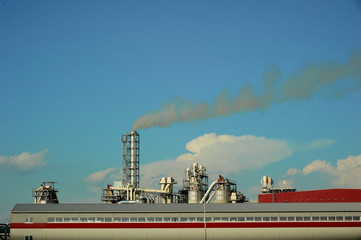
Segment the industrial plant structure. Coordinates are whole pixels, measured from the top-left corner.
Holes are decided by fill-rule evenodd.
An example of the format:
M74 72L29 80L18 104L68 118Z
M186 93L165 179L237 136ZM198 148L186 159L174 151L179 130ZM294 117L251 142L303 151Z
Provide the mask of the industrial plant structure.
M262 188L258 203L249 203L244 195L238 191L236 183L220 175L209 186L206 167L195 163L186 168L182 187L176 193L174 186L176 182L172 176L164 176L159 181L160 189L151 189L141 188L139 180L140 173L139 160L140 140L138 132L132 131L121 136L122 148L122 180L104 188L100 204L59 204L53 182L45 183L33 192L34 204L16 204L11 213L11 239L19 240L56 239L98 239L127 240L138 239L151 240L155 239L178 240L240 240L273 239L277 240L308 239L313 240L320 239L361 239L361 189L354 189L306 191L298 192L293 188L274 188L272 178L265 176L261 179Z
M139 182L140 169L139 164L139 148L140 150L139 133L136 131L132 131L122 135L121 139L122 145L122 181L114 181L114 185L109 185L103 189L103 193L101 197L101 201L108 204L123 203L174 203L198 203L209 202L214 198L215 203L243 202L247 199L239 192L237 192L236 183L220 176L208 188L208 177L206 169L203 165L195 163L185 170L185 177L183 181L183 186L176 194L174 191L175 180L172 176L162 177L159 182L161 189L151 189L141 188Z

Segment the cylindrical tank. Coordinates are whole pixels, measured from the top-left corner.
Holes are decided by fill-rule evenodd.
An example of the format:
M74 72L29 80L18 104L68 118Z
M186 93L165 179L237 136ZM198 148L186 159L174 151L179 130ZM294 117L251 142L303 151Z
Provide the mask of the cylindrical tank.
M202 196L201 191L192 190L188 192L188 203L199 203L201 199Z
M215 198L214 203L229 203L229 191L226 189L225 189L220 188L215 190Z
M267 187L268 179L268 177L267 176L263 176L262 180L261 178L261 183L264 188Z

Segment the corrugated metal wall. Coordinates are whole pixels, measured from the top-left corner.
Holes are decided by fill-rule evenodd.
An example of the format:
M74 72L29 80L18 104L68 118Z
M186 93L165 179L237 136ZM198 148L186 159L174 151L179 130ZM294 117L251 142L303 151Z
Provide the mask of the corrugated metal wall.
M258 195L258 203L270 203L275 202L279 203L286 202L292 203L303 202L361 202L361 189L326 189L324 190L320 190L304 191L294 192L276 193L262 194Z

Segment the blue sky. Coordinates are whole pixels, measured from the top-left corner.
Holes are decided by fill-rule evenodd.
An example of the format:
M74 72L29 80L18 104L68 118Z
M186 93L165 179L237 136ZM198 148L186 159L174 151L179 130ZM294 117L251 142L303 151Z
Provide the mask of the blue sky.
M160 176L173 175L180 183L184 169L195 161L205 164L211 178L220 173L238 182L238 188L251 199L256 199L261 177L267 175L275 178L275 186L280 179L300 190L324 188L361 188L361 146L360 142L361 96L361 1L120 1L13 1L3 0L0 4L0 180L2 187L0 202L0 221L9 221L8 213L15 203L32 203L31 190L45 181L57 181L60 202L100 202L100 188L120 178L121 152L120 135L130 131L136 119L143 119L148 128L139 130L141 138L141 185L158 187L157 180ZM268 85L263 83L271 73L275 76Z

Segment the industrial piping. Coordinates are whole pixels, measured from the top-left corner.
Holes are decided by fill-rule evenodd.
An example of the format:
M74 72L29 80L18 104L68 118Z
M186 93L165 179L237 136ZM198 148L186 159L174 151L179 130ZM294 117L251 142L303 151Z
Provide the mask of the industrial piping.
M215 185L219 182L219 179L218 179L214 181L210 186L207 191L204 195L200 202L201 203L203 203L209 194L213 189ZM221 176L220 177L221 179Z

